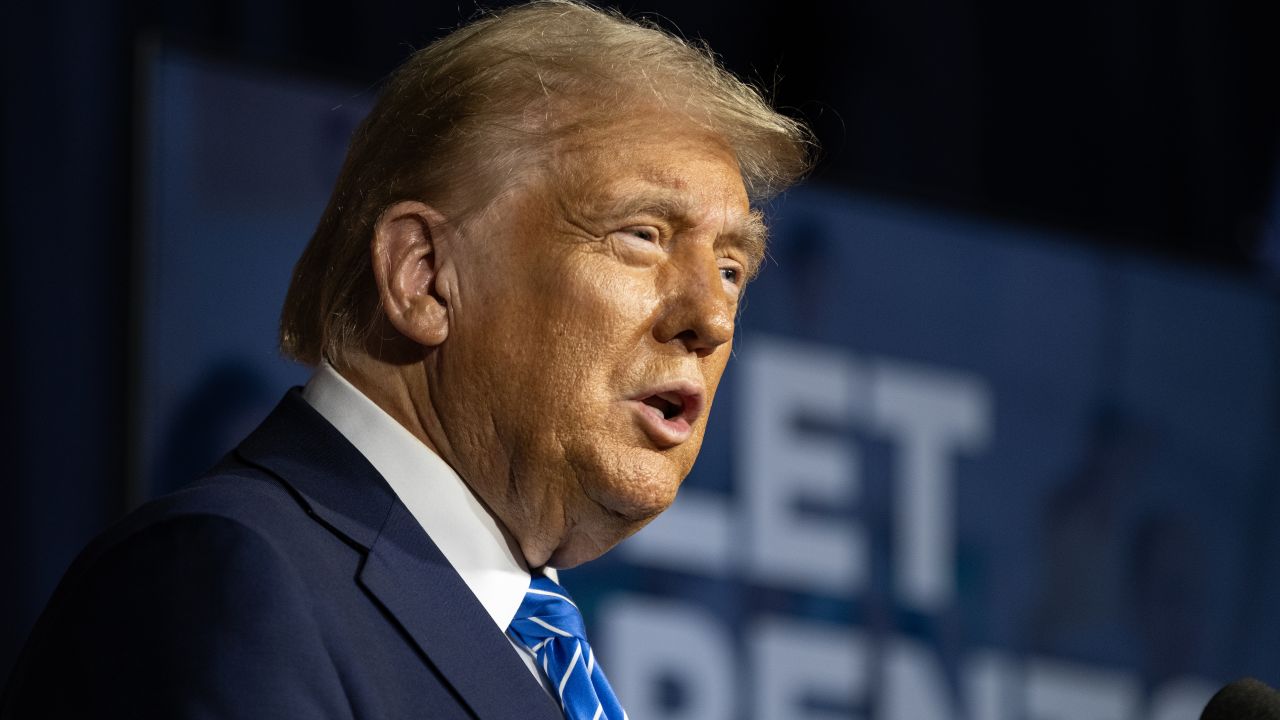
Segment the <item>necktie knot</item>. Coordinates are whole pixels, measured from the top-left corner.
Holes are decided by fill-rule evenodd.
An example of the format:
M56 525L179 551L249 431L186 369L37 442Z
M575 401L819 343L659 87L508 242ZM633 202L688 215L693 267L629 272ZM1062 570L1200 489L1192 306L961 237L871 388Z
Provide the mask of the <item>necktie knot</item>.
M545 576L537 576L532 579L529 589L508 630L513 639L534 654L539 667L557 695L568 720L625 720L626 716L595 658L586 638L585 627L579 610L564 588Z

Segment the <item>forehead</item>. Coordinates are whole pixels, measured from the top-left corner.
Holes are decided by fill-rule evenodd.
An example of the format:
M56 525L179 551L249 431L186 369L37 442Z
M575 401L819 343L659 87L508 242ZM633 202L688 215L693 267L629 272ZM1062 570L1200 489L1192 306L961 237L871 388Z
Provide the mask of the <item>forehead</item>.
M655 120L619 123L563 138L553 149L552 179L557 185L606 200L634 192L653 192L670 196L682 195L689 199L744 212L748 211L748 199L736 158L726 143L713 133L681 122L665 123Z

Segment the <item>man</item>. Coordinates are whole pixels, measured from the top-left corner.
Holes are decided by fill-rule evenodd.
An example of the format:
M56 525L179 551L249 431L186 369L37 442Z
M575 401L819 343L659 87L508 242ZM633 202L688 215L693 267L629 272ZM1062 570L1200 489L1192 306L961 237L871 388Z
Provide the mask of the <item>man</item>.
M34 632L5 695L5 717L84 717L623 718L555 570L594 559L668 507L695 460L714 393L729 354L741 293L763 259L764 227L753 205L794 181L806 169L806 134L699 50L654 29L571 2L540 2L511 9L462 28L415 55L391 77L373 112L357 132L331 202L296 269L281 321L284 352L319 368L304 390L290 392L262 426L197 484L139 510L93 544L73 565Z

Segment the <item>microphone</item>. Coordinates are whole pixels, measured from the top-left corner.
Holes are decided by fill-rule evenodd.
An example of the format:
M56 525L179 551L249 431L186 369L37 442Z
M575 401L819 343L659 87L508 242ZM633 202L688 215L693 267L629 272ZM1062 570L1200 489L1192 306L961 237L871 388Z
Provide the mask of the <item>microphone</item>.
M1203 711L1200 720L1280 720L1280 692L1254 678L1246 677L1227 684L1212 697Z

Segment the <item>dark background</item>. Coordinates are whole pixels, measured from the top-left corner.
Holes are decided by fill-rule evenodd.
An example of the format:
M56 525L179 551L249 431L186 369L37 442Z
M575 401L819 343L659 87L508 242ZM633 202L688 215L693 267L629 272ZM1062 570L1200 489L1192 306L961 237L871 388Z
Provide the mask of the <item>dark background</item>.
M813 124L823 148L815 180L918 202L1069 230L1083 242L1127 246L1189 264L1213 266L1269 284L1275 278L1277 169L1278 17L1273 3L1085 1L1051 3L872 0L834 5L797 2L711 2L695 4L656 1L620 4L624 10L658 13L663 24L709 42L729 67L772 89L779 105ZM157 39L258 66L299 71L371 88L404 57L475 12L471 3L295 2L104 3L60 0L4 9L4 289L5 469L0 511L0 577L11 578L0 602L0 675L5 675L35 616L75 551L126 508L133 327L131 247L136 235L135 191L138 47Z

